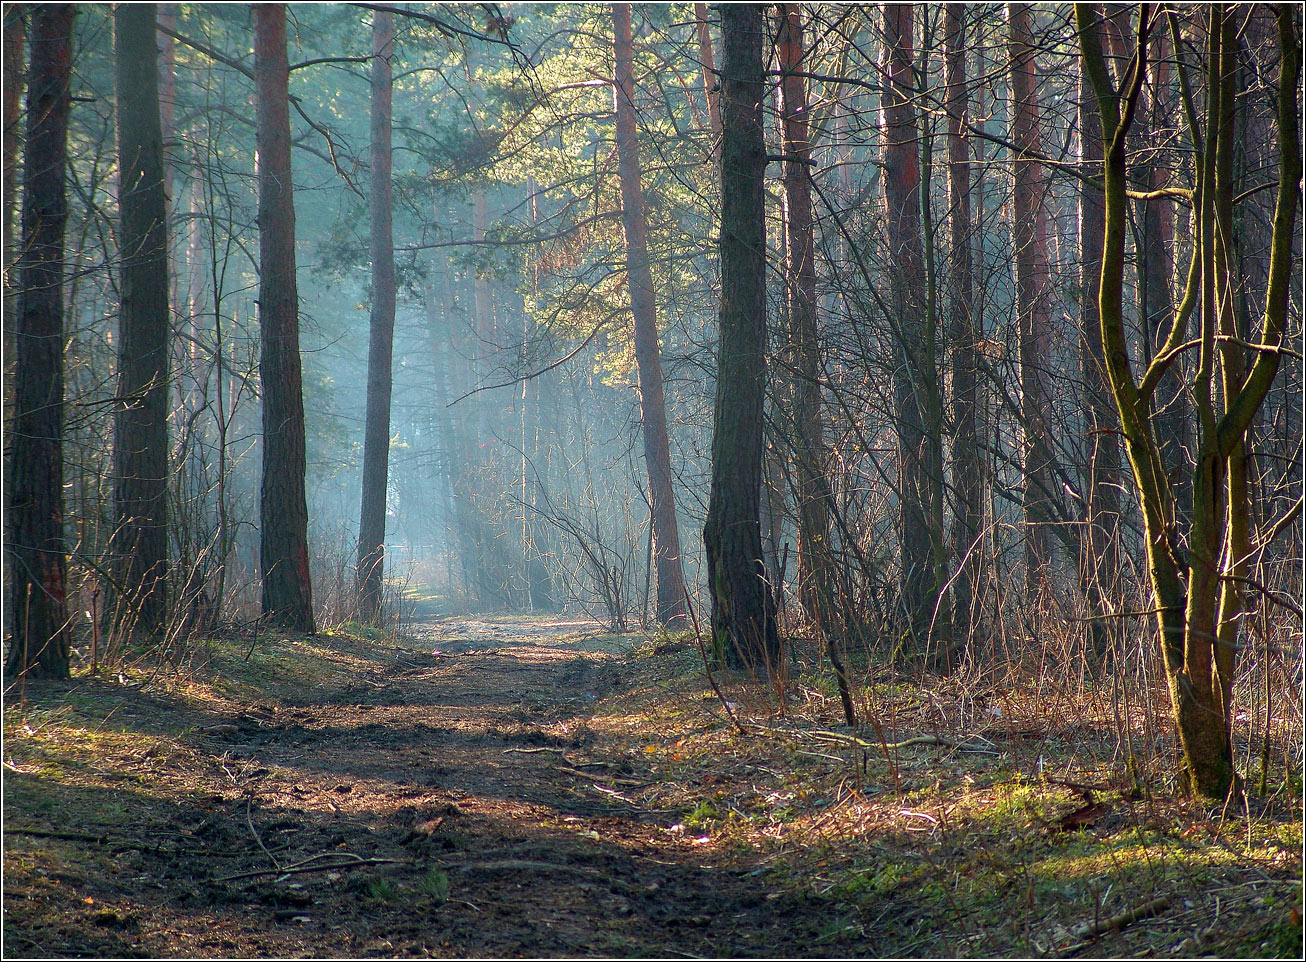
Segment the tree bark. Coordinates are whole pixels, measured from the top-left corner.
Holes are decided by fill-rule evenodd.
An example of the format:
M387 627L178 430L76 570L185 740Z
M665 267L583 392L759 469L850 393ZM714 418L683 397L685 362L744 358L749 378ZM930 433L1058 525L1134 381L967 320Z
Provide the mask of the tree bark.
M9 314L14 305L11 299L15 278L11 276L14 254L13 233L17 199L17 169L18 149L22 139L21 127L26 5L14 2L3 10L3 175L4 184L3 261L4 280L3 285L5 313ZM4 350L6 359L13 357L12 337L7 325L4 336Z
M1050 562L1051 539L1045 526L1055 517L1051 502L1055 485L1048 425L1051 399L1050 378L1052 318L1047 235L1046 180L1041 164L1026 154L1042 149L1030 5L1016 2L1008 6L1008 48L1013 100L1012 129L1014 178L1012 219L1020 348L1021 415L1026 430L1023 504L1028 588L1034 590L1043 579L1043 571Z
M721 116L717 77L708 21L707 6L705 2L695 2L696 30L710 126L714 139L719 139L721 132Z
M798 594L808 618L822 631L836 630L833 561L831 550L826 453L821 422L821 361L818 331L811 189L808 169L811 159L806 84L798 72L804 70L804 39L801 13L796 4L777 4L778 37L777 52L779 60L784 140L784 196L786 255L785 276L793 386L793 411L798 529Z
M901 593L912 632L919 639L925 639L933 620L938 592L935 564L942 534L931 525L934 488L942 479L930 471L931 447L925 419L931 393L938 387L933 337L925 318L927 306L922 296L926 283L921 233L921 173L918 153L919 135L916 111L910 99L915 83L912 77L913 4L893 4L884 6L884 25L889 75L883 98L885 137L885 193L888 212L888 239L890 250L892 306L901 355L894 367L894 390L897 409L898 483L898 530L901 552Z
M977 344L981 336L974 308L972 242L970 145L965 126L969 97L966 63L966 3L948 3L945 8L945 72L949 162L948 169L952 289L948 330L952 379L953 436L952 441L952 477L956 495L952 532L953 554L958 569L952 587L954 641L966 634L973 623L973 604L981 547L979 542L982 523L982 465L976 430L978 399L978 369Z
M638 374L645 459L648 476L652 535L652 557L656 572L656 616L659 623L668 624L685 619L685 594L673 487L655 299L647 241L646 213L642 185L634 100L633 53L629 3L615 3L612 8L615 31L615 66L616 131L629 295L634 323L634 345Z
M63 525L63 352L64 330L62 294L65 253L67 139L74 5L40 4L31 10L30 57L24 148L24 186L15 335L16 353L13 408L6 455L9 588L11 627L6 673L67 679L69 671L69 623L66 596L66 552Z
M260 379L263 395L263 472L260 507L260 556L263 615L271 624L289 631L315 632L308 550L305 484L305 444L295 251L295 219L291 165L285 15L284 4L254 5L260 247L259 298L261 338Z
M1084 180L1079 193L1080 296L1079 310L1081 378L1083 382L1089 449L1086 494L1088 532L1081 561L1085 583L1098 584L1118 573L1118 544L1120 469L1117 417L1103 361L1101 324L1098 304L1103 247L1104 212L1102 190ZM1086 177L1096 177L1102 166L1103 150L1101 117L1087 72L1081 70L1078 93L1078 107L1081 142L1081 169ZM1097 19L1101 15L1095 4L1089 7L1089 16Z
M380 613L384 573L385 514L387 498L393 346L396 295L392 227L391 143L392 71L394 36L393 15L379 10L373 14L370 225L371 231L372 288L365 430L357 574L360 618L366 623L373 623Z
M114 13L118 135L121 295L118 349L118 407L115 413L114 470L115 529L109 546L122 595L117 607L123 628L156 637L165 630L168 611L167 550L169 344L170 334L166 208L158 79L155 4L119 4Z
M722 281L712 453L712 480L704 534L715 655L734 665L778 670L780 653L773 599L765 583L759 515L766 341L764 183L766 157L762 123L762 101L765 91L762 61L762 6L755 4L723 4L719 6L723 38L721 172L722 201L720 255Z

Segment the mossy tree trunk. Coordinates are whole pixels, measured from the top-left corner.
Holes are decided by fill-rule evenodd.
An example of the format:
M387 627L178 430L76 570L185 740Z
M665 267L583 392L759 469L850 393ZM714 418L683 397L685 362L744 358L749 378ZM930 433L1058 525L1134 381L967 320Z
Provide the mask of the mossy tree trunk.
M1107 69L1098 20L1089 5L1079 4L1075 9L1083 62L1097 98L1103 126L1104 238L1099 303L1104 359L1138 493L1163 658L1180 744L1184 779L1199 795L1222 800L1236 784L1231 730L1233 682L1242 601L1239 594L1248 541L1249 493L1241 474L1248 430L1277 373L1286 326L1301 164L1297 87L1302 53L1295 8L1285 4L1277 12L1281 58L1278 94L1279 173L1267 292L1253 361L1244 369L1241 345L1231 342L1234 295L1240 278L1231 274L1232 150L1235 131L1236 13L1222 4L1208 7L1205 118L1200 120L1182 62L1178 66L1185 115L1196 154L1197 185L1192 194L1196 232L1191 264L1162 347L1138 378L1134 376L1125 331L1122 302L1128 193L1125 143L1140 99L1150 24L1146 6L1140 12L1135 56L1117 92ZM1183 553L1175 489L1168 478L1151 403L1157 387L1182 348L1192 343L1199 353L1192 393L1197 418L1195 464L1191 479L1192 516ZM1196 337L1189 341L1188 323L1195 310L1199 321Z

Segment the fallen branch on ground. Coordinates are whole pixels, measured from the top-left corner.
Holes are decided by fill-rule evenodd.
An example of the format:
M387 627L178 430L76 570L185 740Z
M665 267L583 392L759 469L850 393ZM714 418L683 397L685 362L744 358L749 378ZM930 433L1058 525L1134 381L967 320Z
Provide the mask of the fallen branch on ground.
M919 746L934 746L952 748L962 751L999 755L993 743L967 742L937 735L929 735L917 736L897 742L882 744L873 743L849 734L823 730L804 732L817 740L836 742L879 751L897 751L905 748Z
M1070 938L1076 942L1094 938L1109 931L1121 929L1137 921L1155 915L1169 907L1172 899L1163 896L1134 907L1115 916L1082 925L1070 934Z
M291 875L383 864L413 864L410 860L379 858L364 858L355 856L356 861L343 861L310 865L301 863L296 866L289 866L278 869L261 870L236 874L213 879L214 882L225 882L258 877ZM327 856L313 856L318 858Z
M597 782L605 782L626 787L647 787L649 783L616 776L590 773L569 766L559 765L555 768L561 772L588 779Z

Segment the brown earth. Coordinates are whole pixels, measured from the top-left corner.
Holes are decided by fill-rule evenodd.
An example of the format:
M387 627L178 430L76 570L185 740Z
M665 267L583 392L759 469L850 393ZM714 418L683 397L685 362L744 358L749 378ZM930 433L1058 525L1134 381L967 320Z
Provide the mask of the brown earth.
M512 624L452 619L421 629L405 646L360 659L356 644L319 638L320 654L355 668L327 688L263 703L226 704L213 716L170 696L120 690L108 725L164 740L183 729L179 743L151 741L131 766L104 755L85 759L76 780L43 778L41 742L22 746L22 731L11 731L6 750L6 953L48 956L321 956L798 955L807 951L819 920L804 899L768 892L756 880L757 863L707 852L677 825L679 813L632 803L622 792L655 780L620 740L598 734L588 723L598 701L624 684L620 640L577 622ZM31 684L26 694L33 704L54 706L65 693L60 686ZM115 686L88 678L73 686L113 701Z
M417 625L398 643L347 634L210 642L173 675L132 672L7 690L4 754L4 956L805 957L936 955L1294 954L1300 950L1300 806L1269 802L1243 823L1172 798L1138 802L1104 785L1086 807L1075 788L1029 778L1038 765L1095 785L1112 779L1111 735L1082 713L1053 729L1047 700L1006 698L995 708L974 690L916 690L897 682L867 688L891 715L880 730L888 741L940 730L969 731L969 744L909 743L880 757L840 738L838 699L813 658L783 696L740 677L716 678L748 731L739 731L720 706L692 640L610 635L577 621L445 618ZM998 718L1005 727L974 731L973 717ZM1138 923L1097 924L1142 908Z

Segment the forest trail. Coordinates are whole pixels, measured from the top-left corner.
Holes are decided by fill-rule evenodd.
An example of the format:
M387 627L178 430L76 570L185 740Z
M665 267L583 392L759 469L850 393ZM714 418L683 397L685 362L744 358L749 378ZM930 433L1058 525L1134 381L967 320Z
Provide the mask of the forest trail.
M11 950L40 955L358 956L810 955L818 905L762 888L758 859L716 850L680 826L680 812L641 805L632 792L657 781L628 739L591 727L596 704L626 684L631 640L576 621L458 618L416 624L399 647L373 649L323 636L297 643L345 670L273 700L228 699L214 715L167 694L131 693L88 678L62 695L82 695L110 713L98 728L150 736L142 740L101 739L85 762L84 779L41 782L44 756L39 726L29 744L12 737L6 753L6 842L9 858L5 928ZM31 717L60 702L59 691L28 688Z
M1005 956L1300 955L1300 809L1287 797L1240 818L1171 796L1136 799L1110 762L1110 720L948 679L921 681L885 668L862 695L881 713L878 731L897 746L868 752L847 738L833 681L812 644L796 649L782 705L774 688L738 674L713 673L746 730L726 717L691 636L610 635L591 621L485 616L420 618L394 640L355 628L308 637L263 635L192 641L183 663L164 670L146 660L112 673L8 688L4 712L4 956L291 957L680 957Z

